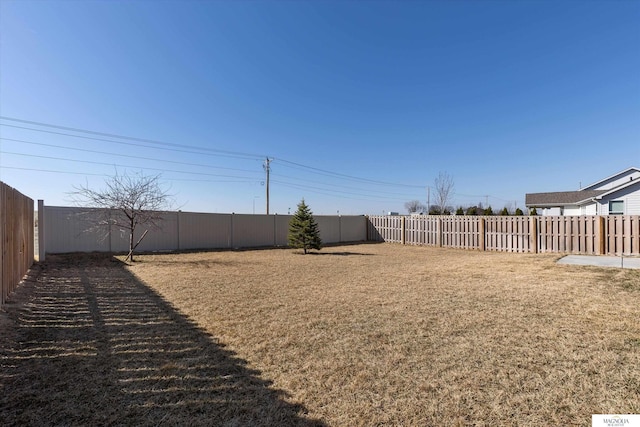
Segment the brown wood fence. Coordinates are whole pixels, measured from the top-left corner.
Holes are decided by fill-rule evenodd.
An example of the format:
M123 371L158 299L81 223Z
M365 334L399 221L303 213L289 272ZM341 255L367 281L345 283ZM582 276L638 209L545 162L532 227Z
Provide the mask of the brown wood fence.
M610 215L612 216L503 216L368 216L368 240L392 242L396 243L494 251L545 253L567 253L601 255L640 255L640 216Z
M25 196L10 186L0 182L0 294L0 305L4 304L8 296L12 292L34 262L34 204L33 200Z

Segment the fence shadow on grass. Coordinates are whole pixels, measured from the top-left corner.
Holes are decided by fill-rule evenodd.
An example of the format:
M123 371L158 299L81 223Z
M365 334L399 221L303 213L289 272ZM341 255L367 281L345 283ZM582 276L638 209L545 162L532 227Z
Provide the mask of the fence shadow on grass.
M25 283L10 301L3 316L8 316L13 330L0 334L0 415L4 425L100 425L323 426L322 421L305 418L305 407L287 402L285 393L276 389L256 371L249 369L244 361L175 309L167 301L135 278L119 263L103 255L81 255L53 257L39 266L40 272Z

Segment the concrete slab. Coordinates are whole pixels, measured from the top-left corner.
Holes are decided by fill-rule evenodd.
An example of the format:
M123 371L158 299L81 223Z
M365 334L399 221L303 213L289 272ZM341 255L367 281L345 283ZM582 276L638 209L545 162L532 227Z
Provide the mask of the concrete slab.
M625 257L603 256L575 255L568 255L557 261L559 264L578 265L584 265L606 267L610 267L634 269L640 269L640 258L636 257Z

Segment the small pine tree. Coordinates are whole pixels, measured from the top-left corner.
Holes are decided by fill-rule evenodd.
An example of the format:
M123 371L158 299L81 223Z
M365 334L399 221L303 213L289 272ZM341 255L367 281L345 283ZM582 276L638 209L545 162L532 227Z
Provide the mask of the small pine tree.
M462 207L458 207L456 211L456 215L464 215L464 209Z
M515 214L516 216L520 216L524 215L524 214L522 210L523 209L518 208L515 210Z
M494 214L493 213L491 206L488 206L484 211L484 215L490 216Z
M537 216L538 214L537 215L537 210L534 206L530 211L530 215L533 216Z
M302 248L305 255L309 249L320 250L322 245L321 239L320 239L318 226L309 207L305 203L303 198L297 206L297 210L289 222L289 231L288 238L289 246L293 248Z
M509 212L507 208L508 207L505 207L501 210L500 215L503 216L509 216Z

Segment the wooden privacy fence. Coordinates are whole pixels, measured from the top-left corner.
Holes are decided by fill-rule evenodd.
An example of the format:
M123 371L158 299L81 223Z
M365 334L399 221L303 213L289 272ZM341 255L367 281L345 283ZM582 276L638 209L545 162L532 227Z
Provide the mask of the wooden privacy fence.
M392 242L404 244L421 245L494 251L543 253L553 252L558 253L625 255L640 255L640 216L609 215L611 216L416 216L368 216L368 240Z
M9 294L14 291L17 285L33 263L34 259L34 201L0 181L0 255L1 259L0 266L0 305L4 304Z

